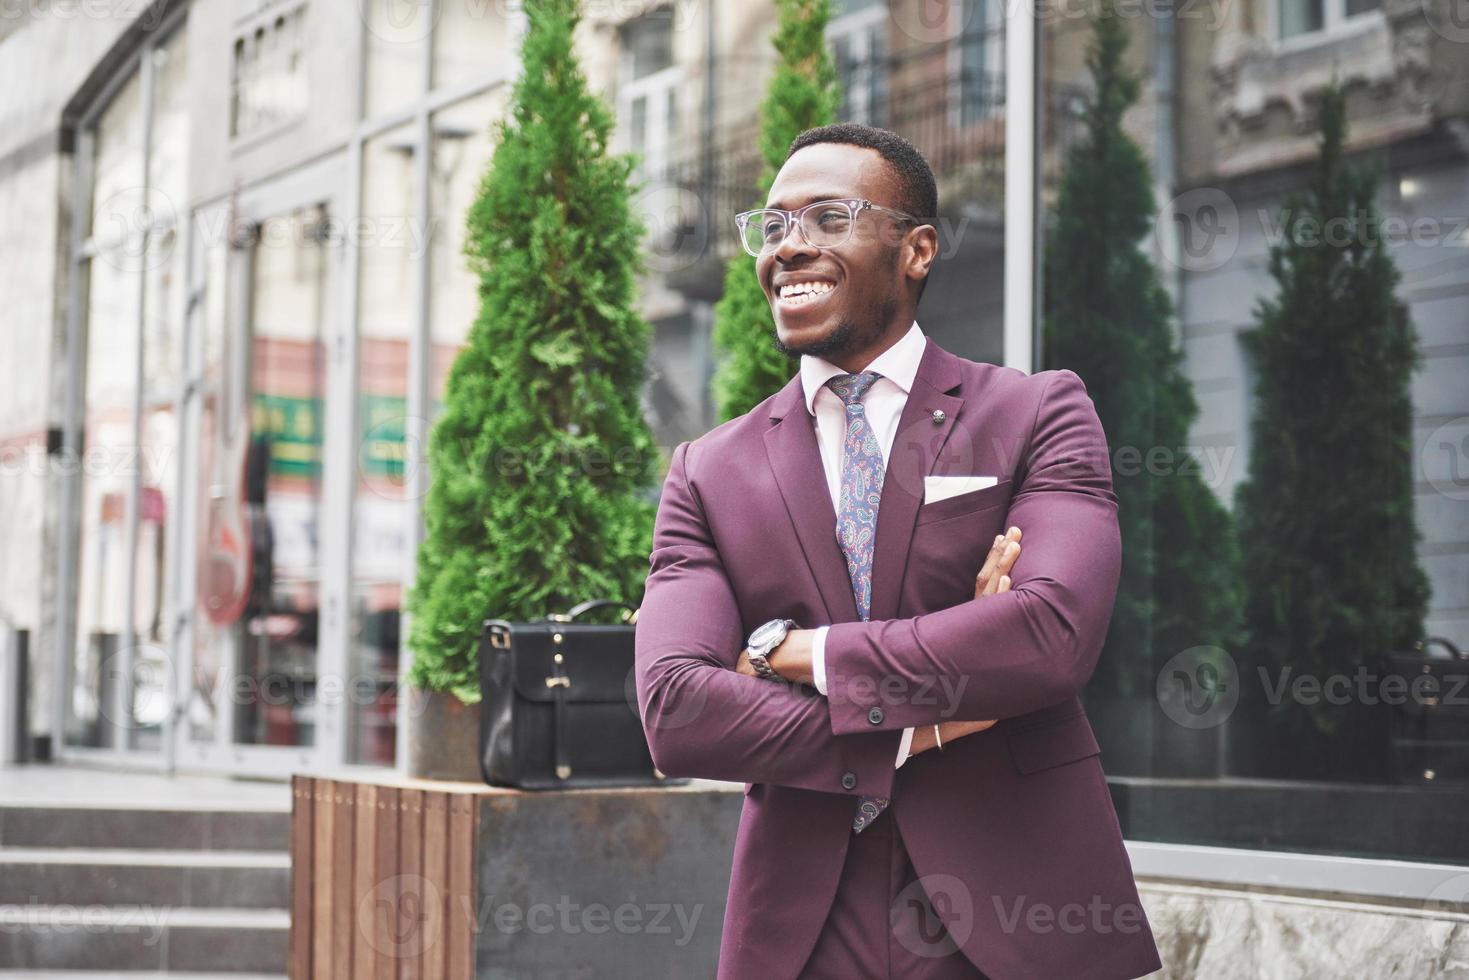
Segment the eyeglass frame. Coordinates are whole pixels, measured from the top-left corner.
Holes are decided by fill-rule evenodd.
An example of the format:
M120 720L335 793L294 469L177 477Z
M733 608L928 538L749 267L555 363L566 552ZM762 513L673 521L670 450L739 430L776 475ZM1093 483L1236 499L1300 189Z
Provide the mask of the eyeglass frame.
M868 199L852 198L839 198L815 201L796 209L788 209L765 207L735 214L735 220L741 245L747 253L757 258L768 251L755 252L751 250L745 236L745 231L752 215L772 212L782 215L787 225L779 241L783 243L793 227L801 228L802 238L811 246L820 249L835 248L850 242L858 217L863 212L869 210L881 211L916 226L923 224L921 220L905 212L877 204ZM804 213L812 208L833 204L843 204L852 211L852 223L844 240L830 245L818 245L810 241L801 223Z

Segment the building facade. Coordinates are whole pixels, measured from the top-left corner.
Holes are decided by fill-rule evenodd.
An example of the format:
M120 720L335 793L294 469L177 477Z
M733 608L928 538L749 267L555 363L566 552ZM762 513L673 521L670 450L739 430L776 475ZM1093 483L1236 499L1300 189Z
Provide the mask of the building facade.
M399 680L406 656L399 617L421 531L425 446L450 364L478 310L475 283L461 258L464 215L492 153L525 25L517 4L446 0L162 0L146 7L52 0L0 21L0 333L7 383L0 387L0 625L26 663L26 742L51 757L86 763L270 775L352 765L390 766L402 755ZM1265 261L1280 201L1304 184L1312 155L1315 99L1334 79L1348 88L1353 152L1380 167L1380 207L1407 230L1391 247L1426 358L1413 386L1420 556L1434 587L1428 634L1469 650L1469 230L1469 32L1449 0L1215 0L1124 6L1143 92L1125 124L1149 154L1160 217L1150 246L1169 289L1201 414L1191 440L1211 486L1227 504L1246 471L1252 378L1239 336L1273 288ZM1036 336L1048 216L1088 86L1089 4L1035 7L1033 50L1012 51L1016 12L992 0L922 3L840 0L827 32L842 84L841 118L895 128L924 150L940 179L940 259L919 315L924 330L957 354L1029 369L1043 361ZM712 428L713 308L734 249L732 213L759 203L758 107L772 64L773 2L588 2L578 38L587 73L618 114L618 148L640 155L638 205L650 229L642 305L656 332L644 409L666 449ZM1318 799L1347 829L1336 835L1312 827L1311 809L1263 831L1281 800L1236 787L1223 763L1205 773L1212 795L1185 798L1151 769L1117 778L1113 788L1140 873L1410 902L1464 898L1469 853L1442 814L1463 797L1469 774L1427 767L1383 791ZM1248 816L1206 829L1193 815L1224 797ZM1176 740L1179 730L1160 715L1136 734L1153 749ZM1289 870L1255 856L1290 851Z

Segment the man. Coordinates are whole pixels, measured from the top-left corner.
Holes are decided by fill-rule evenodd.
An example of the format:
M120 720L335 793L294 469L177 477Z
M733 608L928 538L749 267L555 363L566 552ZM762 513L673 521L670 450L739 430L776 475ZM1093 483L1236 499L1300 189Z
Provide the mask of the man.
M738 218L774 315L778 347L801 355L799 375L749 413L675 449L656 521L651 571L637 624L637 691L652 755L662 772L745 782L719 965L719 978L1131 978L1161 967L1078 692L1094 672L1120 574L1120 539L1105 438L1082 381L1071 371L1022 372L958 358L924 337L914 313L937 251L935 182L920 153L894 133L843 124L808 131L795 141L762 209Z

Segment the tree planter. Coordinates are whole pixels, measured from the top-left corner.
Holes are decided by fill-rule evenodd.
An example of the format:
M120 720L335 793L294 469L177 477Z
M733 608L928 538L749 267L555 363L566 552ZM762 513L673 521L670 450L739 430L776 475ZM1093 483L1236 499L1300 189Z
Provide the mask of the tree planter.
M408 768L410 776L425 779L473 782L482 781L478 761L478 747L480 716L480 704L466 705L452 694L409 687L407 691L408 725Z

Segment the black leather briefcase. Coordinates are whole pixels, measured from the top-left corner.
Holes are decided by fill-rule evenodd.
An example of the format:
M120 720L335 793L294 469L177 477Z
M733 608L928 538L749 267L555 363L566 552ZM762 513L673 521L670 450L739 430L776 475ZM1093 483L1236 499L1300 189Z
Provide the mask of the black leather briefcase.
M624 625L636 618L632 606L612 600L589 600L562 614L527 623L485 619L480 640L481 724L481 770L488 784L526 789L609 787L683 783L688 780L664 778L654 767L640 720L634 682L635 626L575 623L579 615L603 607L622 607Z

